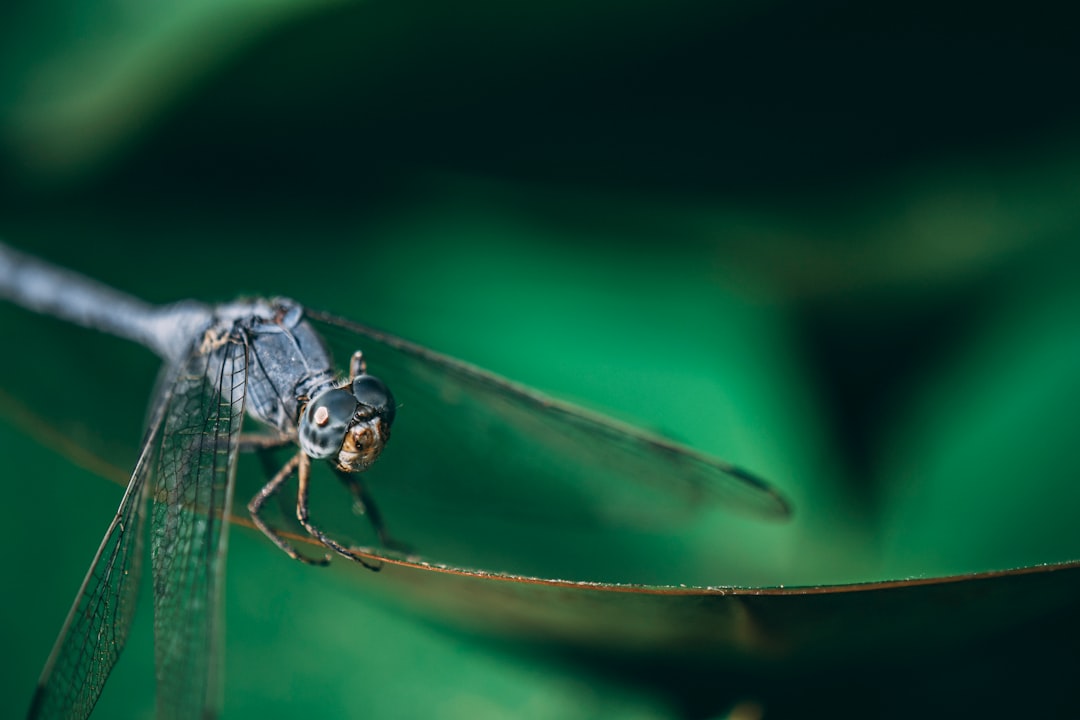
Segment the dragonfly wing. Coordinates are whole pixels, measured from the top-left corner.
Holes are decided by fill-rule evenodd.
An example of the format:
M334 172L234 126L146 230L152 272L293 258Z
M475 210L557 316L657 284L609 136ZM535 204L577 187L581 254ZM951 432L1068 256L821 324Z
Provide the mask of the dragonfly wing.
M239 333L212 348L196 348L180 368L166 416L154 500L151 537L154 585L156 670L159 718L213 718L221 702L222 609L221 604L229 509L232 501L239 434L243 418L246 381L247 345Z
M29 716L33 718L86 718L95 706L104 685L126 641L133 616L142 562L142 549L147 481L153 471L166 409L171 398L169 371L152 408L140 455L120 505L93 560L41 676Z
M434 442L443 442L445 454L441 459L435 451L425 455L443 468L461 464L466 452L475 477L490 475L492 483L521 482L529 475L518 467L527 455L538 472L532 479L562 478L569 486L589 491L604 507L600 513L604 518L658 516L677 507L688 510L712 506L746 512L762 518L786 519L791 507L779 491L754 474L660 436L551 397L477 367L384 332L328 314L308 310L307 316L323 329L329 340L339 330L361 336L370 371L388 383L403 409L399 415L423 416Z

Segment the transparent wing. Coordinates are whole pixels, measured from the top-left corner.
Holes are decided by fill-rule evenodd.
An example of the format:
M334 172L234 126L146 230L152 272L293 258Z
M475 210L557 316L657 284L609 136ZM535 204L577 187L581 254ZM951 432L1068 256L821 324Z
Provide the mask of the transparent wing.
M211 349L195 350L181 368L166 416L154 501L151 537L155 608L155 636L158 718L214 718L221 700L222 591L229 509L232 501L238 440L244 409L247 351L242 335L237 334Z
M169 403L175 370L166 372L152 408L140 455L118 510L100 545L42 673L29 715L30 718L86 718L91 712L126 641L133 615L142 563L142 544L145 521L145 496L159 443L165 411Z
M714 507L743 511L759 517L781 519L791 514L788 503L776 489L750 472L645 431L548 396L471 365L378 330L320 312L308 311L307 315L320 328L340 361L351 350L363 349L370 372L388 383L400 407L394 432L424 432L423 451L404 458L390 450L372 472L381 472L394 463L411 477L439 474L427 493L437 503L439 491L470 495L487 508L510 485L536 484L527 508L514 499L514 512L571 518L588 516L644 524L677 522L688 511ZM552 489L546 500L541 497L546 487Z

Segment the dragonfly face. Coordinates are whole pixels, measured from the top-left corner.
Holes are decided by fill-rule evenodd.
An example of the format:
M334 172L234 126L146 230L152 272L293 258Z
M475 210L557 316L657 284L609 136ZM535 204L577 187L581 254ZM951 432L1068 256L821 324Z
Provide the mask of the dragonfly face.
M384 383L373 375L361 374L352 381L351 390L343 388L331 389L318 396L304 408L299 422L298 437L301 448L307 455L315 459L330 459L335 457L338 468L346 472L361 472L373 464L389 439L396 408L393 396Z

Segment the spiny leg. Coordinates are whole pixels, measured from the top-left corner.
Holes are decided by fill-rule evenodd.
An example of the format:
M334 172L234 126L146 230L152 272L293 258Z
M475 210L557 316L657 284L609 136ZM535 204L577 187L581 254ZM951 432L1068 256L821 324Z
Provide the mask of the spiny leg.
M328 536L320 529L311 523L309 516L308 500L311 462L306 454L300 453L299 458L297 512L297 518L308 533L328 547L344 557L354 560L372 571L379 571L382 566L381 562L377 564L373 564L368 560L354 553L349 549Z
M381 545L385 548L408 552L412 549L406 544L398 541L390 536L383 519L374 499L359 480L355 474L345 472L335 467L334 471L338 478L349 490L353 496L358 513L363 513L376 533Z
M366 363L362 351L358 350L351 356L350 367L350 372L349 381L352 382L360 375L366 374Z
M271 481L277 474L280 468L279 461L275 456L275 450L293 444L294 440L290 435L276 430L271 432L250 432L241 434L239 441L239 451L244 452L250 452L255 454L258 459L267 482ZM279 507L286 518L291 508L281 495L277 495Z
M292 437L285 433L279 431L272 433L246 432L240 435L238 441L238 448L240 452L254 452L267 451L283 447L293 442ZM271 476L276 473L267 473Z
M310 558L300 553L286 540L282 537L262 519L260 514L262 507L269 498L277 493L281 487L307 456L299 451L293 458L289 460L257 494L249 503L247 507L255 525L284 552L294 559L310 565L326 565L330 562L331 556L327 555L322 558Z

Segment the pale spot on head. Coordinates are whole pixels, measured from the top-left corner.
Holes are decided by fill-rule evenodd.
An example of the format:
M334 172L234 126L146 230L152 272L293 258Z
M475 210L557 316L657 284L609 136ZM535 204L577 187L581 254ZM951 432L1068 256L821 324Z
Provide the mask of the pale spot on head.
M315 424L319 426L325 426L329 419L329 411L325 406L321 406L316 409L313 418Z

